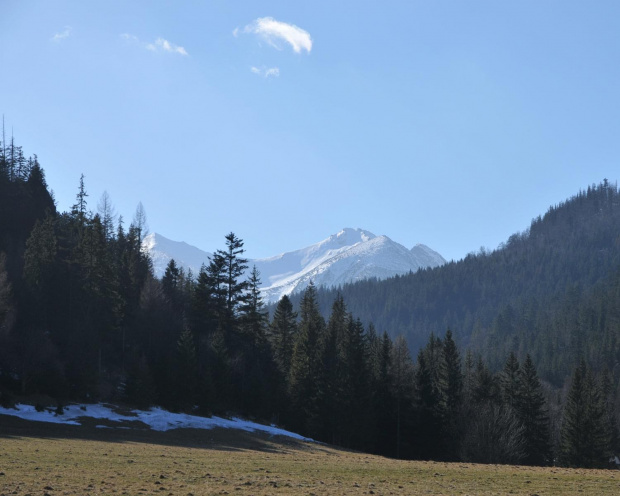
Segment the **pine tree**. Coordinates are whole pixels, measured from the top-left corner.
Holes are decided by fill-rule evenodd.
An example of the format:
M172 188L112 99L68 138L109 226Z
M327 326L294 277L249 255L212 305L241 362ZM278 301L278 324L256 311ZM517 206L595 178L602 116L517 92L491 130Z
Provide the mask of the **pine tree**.
M518 372L518 377L515 406L518 417L524 429L523 435L525 442L523 463L530 465L548 465L552 460L550 436L550 423L543 394L542 387L531 357L527 355L522 368Z
M219 273L213 273L212 277L217 279L217 287L222 290L225 301L225 316L223 314L222 327L226 334L228 339L232 338L231 334L238 330L236 329L239 308L247 299L247 294L248 284L247 280L242 280L241 278L247 266L248 260L242 257L245 251L243 248L243 241L232 232L225 236L226 242L226 250L217 250L213 257L209 267L213 271L217 270Z
M4 252L0 252L0 344L4 338L7 337L12 325L14 309L12 284L10 283L6 269L6 256ZM0 353L0 355L0 360L2 357ZM0 361L0 367L2 366Z
M52 291L50 287L52 272L58 249L57 246L57 240L54 229L54 221L52 217L48 215L43 222L37 221L26 243L26 250L24 254L24 277L28 284L42 298L47 291Z
M614 388L614 383L613 376L608 368L605 368L602 373L600 379L600 386L605 412L606 437L609 439L609 446L610 454L617 454L620 449L620 435L618 427L618 421L616 412L614 407L616 398Z
M511 352L508 357L503 370L500 376L500 385L503 401L511 407L517 407L518 393L521 385L520 382L522 376L520 372L520 365L514 352Z
M181 303L181 296L180 294L181 290L180 271L174 259L170 259L167 265L161 281L162 283L162 289L165 297L169 304L171 309L176 313L180 313Z
M313 436L319 431L318 402L320 395L320 378L322 374L322 353L324 341L325 323L320 313L316 297L316 290L312 282L304 293L300 307L300 321L292 359L289 382L292 412L291 424L304 433Z
M114 236L115 227L114 224L116 216L108 193L105 190L99 201L98 206L98 212L101 218L105 236L106 241L110 241Z
M456 417L459 413L462 401L463 383L464 382L460 355L458 348L452 337L452 332L448 328L443 343L443 353L446 370L445 374L446 382L445 396L446 395L447 410L452 418Z
M76 196L76 203L72 207L72 215L76 222L78 228L78 232L80 235L85 226L88 215L87 206L87 202L86 198L89 196L85 189L84 178L84 174L81 174L80 179L78 194Z
M420 350L418 357L415 375L415 404L417 433L416 434L416 444L418 456L423 459L439 459L445 451L444 440L445 400L433 374L433 368L429 363L427 350ZM431 346L433 340L431 335Z
M408 436L401 435L408 432L406 420L411 412L411 407L413 399L414 369L406 340L401 334L396 339L393 347L391 360L394 397L396 408L396 457L400 458L402 452L407 450L407 443L404 441Z
M345 412L344 401L343 397L346 393L346 383L348 378L345 367L344 342L348 324L348 318L344 301L339 294L332 304L332 310L328 321L322 349L322 363L320 380L320 395L318 399L319 416L322 420L321 438L325 439L334 444L343 444L344 419L350 420Z
M267 339L268 316L264 306L260 289L261 284L260 275L255 265L250 275L246 297L240 307L240 326L243 339L239 382L241 385L240 396L243 413L248 414L255 412L267 416L280 409L273 407L273 400L276 388L274 387L275 369L271 352Z
M379 344L376 359L376 374L374 387L373 404L374 431L376 436L375 446L377 452L385 455L394 456L396 452L394 442L396 435L396 423L395 412L396 408L394 394L394 379L392 375L393 368L392 365L393 346L388 334L384 332L379 340Z
M267 341L268 313L265 309L260 289L261 285L260 273L254 264L248 280L248 290L245 299L240 307L242 332L254 345L257 348L265 348Z
M369 389L370 385L368 365L369 358L364 327L359 319L355 319L349 314L341 349L343 377L341 396L344 417L343 428L344 445L363 449L369 445L366 436L360 434L366 430L369 420L369 405L371 398Z
M136 230L138 242L141 245L144 238L148 233L149 229L147 222L147 217L146 212L141 202L139 202L136 209L132 223Z
M181 410L190 411L196 403L197 399L196 395L197 389L197 371L196 352L194 344L194 338L189 330L185 329L180 335L177 347L176 389L177 397L176 404L177 408Z
M460 449L460 443L461 433L459 427L459 421L462 411L464 379L463 377L461 360L459 351L452 337L452 332L448 329L444 338L443 345L443 362L445 365L445 387L444 392L446 407L446 416L444 428L444 432L445 450L444 457L449 460L457 460Z
M573 375L569 392L565 405L563 421L561 431L561 460L564 465L590 468L606 466L609 453L609 440L605 422L605 411L600 389L583 359Z
M295 338L297 331L297 313L293 311L293 306L288 296L284 295L277 304L270 327L270 338L275 362L283 377L288 378L290 370Z

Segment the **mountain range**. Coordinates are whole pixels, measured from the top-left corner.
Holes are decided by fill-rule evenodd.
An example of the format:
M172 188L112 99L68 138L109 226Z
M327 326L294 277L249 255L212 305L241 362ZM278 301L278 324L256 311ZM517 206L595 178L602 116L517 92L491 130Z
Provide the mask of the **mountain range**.
M397 275L415 272L421 268L430 268L443 265L446 261L439 253L420 243L409 249L384 235L377 236L370 232L362 229L346 228L315 244L293 251L266 258L249 260L249 266L255 265L261 275L263 296L267 303L278 301L282 295L303 291L311 281L317 286L330 288L353 282L372 278L381 280ZM162 277L171 258L186 271L190 269L194 275L198 273L202 264L208 264L211 253L199 249L184 242L173 241L157 233L151 233L143 240L143 249L150 254L156 276Z

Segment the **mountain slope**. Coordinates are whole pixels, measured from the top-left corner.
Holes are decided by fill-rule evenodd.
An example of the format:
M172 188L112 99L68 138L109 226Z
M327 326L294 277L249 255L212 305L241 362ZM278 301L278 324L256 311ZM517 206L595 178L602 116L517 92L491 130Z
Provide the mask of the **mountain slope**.
M446 263L442 256L424 245L416 245L411 251L386 236L376 236L371 232L360 229L345 228L339 232L317 243L301 249L262 259L249 260L249 266L255 265L260 273L263 284L262 291L267 302L277 301L282 295L302 291L312 280L316 286L332 287L369 278L384 279L395 275L413 272L425 267L433 267ZM156 276L161 277L169 260L173 257L178 265L197 274L202 263L207 263L210 254L185 243L175 242L155 233L146 237L143 244L144 248L152 257Z
M434 267L446 262L439 254L422 245L417 245L412 251L384 236L376 236L367 231L350 229L344 229L338 233L317 244L307 248L272 258L253 261L263 276L263 281L267 283L264 288L267 301L276 301L284 294L289 294L304 290L312 280L316 286L333 287L370 278L383 279L397 275L415 271L424 267ZM291 267L293 261L299 261L298 270L278 270ZM277 276L270 276L275 272Z
M173 257L178 266L182 267L186 270L191 269L194 275L198 274L200 268L203 263L208 264L209 258L212 254L195 247L184 242L179 242L171 240L157 233L150 233L144 239L142 245L143 249L149 254L153 262L153 267L155 275L161 278L165 271L167 265Z
M545 377L559 385L581 355L598 366L606 363L612 370L620 360L620 290L617 282L620 269L620 198L617 187L605 183L593 187L550 209L544 216L534 219L527 231L511 236L507 242L495 251L471 254L459 262L451 262L431 270L424 270L383 281L369 280L347 285L340 289L349 310L367 324L373 322L379 331L386 331L392 336L405 335L413 353L425 345L430 334L443 335L448 327L453 331L460 345L482 351L496 368L500 368L508 352L515 351L523 358L529 352ZM322 289L317 292L321 310L327 316L336 295L336 290Z

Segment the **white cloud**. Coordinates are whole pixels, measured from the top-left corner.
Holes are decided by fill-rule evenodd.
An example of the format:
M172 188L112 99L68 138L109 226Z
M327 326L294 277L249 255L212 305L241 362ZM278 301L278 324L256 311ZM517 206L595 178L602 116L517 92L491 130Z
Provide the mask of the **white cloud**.
M166 52L173 53L177 53L181 55L187 56L188 54L184 47L179 46L169 42L169 41L162 38L158 38L155 42L155 46L161 49Z
M232 33L234 37L238 37L239 32L239 28L237 26L233 31Z
M289 44L296 53L301 53L304 49L308 54L311 51L313 42L308 32L294 25L278 21L270 17L262 17L245 26L243 32L255 34L266 40L269 44L278 49L282 49L279 44L282 40ZM238 33L238 27L232 32L235 37Z
M64 30L62 32L56 33L54 35L51 39L51 41L56 42L60 42L60 41L69 37L71 33L72 29L70 26L66 26Z
M176 53L185 56L189 55L185 48L174 44L162 38L157 38L155 42L151 43L145 43L140 41L138 37L130 34L125 33L120 35L123 39L140 44L142 46L146 49L155 52L159 52L161 51L171 53Z
M264 68L260 68L253 66L250 69L251 72L257 75L262 76L265 78L274 77L279 77L280 73L279 68L277 67L268 68L262 67Z

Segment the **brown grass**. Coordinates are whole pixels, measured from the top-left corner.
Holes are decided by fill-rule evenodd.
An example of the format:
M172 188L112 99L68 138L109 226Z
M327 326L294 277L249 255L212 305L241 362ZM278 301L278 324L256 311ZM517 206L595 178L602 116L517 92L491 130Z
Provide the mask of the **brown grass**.
M205 431L181 430L163 433L117 429L101 429L33 423L0 415L0 495L83 495L106 494L131 495L217 495L224 494L377 495L615 495L620 494L620 471L580 470L399 461L280 438L222 430Z

